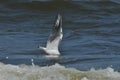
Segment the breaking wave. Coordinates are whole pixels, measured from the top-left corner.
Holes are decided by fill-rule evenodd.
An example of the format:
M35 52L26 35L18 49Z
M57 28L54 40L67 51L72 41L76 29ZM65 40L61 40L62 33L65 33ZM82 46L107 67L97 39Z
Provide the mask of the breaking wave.
M103 69L95 70L94 68L88 71L80 71L73 68L65 68L65 67L58 64L57 64L50 66L42 67L34 65L33 66L23 65L16 65L6 64L0 63L0 80L120 80L120 73L109 67L105 69Z

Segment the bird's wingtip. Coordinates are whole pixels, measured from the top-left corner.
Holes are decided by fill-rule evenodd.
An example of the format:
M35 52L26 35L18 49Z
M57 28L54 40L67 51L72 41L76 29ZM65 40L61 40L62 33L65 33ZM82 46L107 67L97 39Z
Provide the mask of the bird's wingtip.
M58 13L57 19L55 24L56 26L60 26L62 23L62 16L59 14Z
M62 18L61 14L58 14L58 18Z

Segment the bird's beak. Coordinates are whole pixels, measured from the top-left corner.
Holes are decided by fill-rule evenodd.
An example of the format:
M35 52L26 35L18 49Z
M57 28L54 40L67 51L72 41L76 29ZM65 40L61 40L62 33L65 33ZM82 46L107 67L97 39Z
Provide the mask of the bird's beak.
M38 45L36 45L36 48L40 48L40 46Z

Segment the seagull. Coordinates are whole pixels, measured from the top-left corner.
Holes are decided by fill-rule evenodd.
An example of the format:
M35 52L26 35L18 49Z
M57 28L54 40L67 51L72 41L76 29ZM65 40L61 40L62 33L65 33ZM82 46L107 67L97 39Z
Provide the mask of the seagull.
M39 46L39 48L49 55L58 55L59 57L60 53L58 48L63 36L62 29L62 16L59 14L58 13L57 19L54 26L53 27L52 31L49 37L47 42L46 47L43 47Z

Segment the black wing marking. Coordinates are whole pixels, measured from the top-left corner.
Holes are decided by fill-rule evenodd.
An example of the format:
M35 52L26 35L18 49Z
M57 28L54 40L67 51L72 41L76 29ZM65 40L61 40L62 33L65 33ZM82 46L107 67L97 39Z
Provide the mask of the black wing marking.
M62 24L62 19L61 15L58 15L55 25L53 27L52 31L48 40L50 42L51 42L57 38L58 36L59 38L61 34Z

